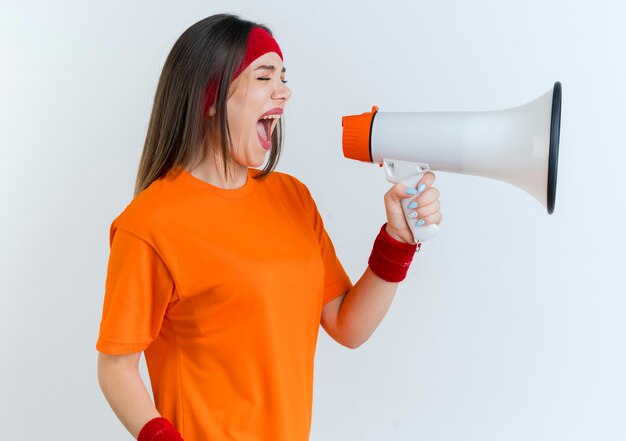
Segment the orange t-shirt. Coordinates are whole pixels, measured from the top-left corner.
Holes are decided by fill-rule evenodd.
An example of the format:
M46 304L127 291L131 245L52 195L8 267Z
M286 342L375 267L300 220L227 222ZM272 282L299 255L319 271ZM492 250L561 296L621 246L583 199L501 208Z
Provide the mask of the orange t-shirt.
M337 257L316 206L306 186L291 175L275 171L262 180L253 179L260 171L249 167L246 184L236 190L214 187L178 167L143 190L111 224L109 257L102 318L96 349L102 353L119 354L144 351L156 407L163 417L167 417L188 441L305 441L309 439L312 410L314 357L323 304L348 291L352 284Z

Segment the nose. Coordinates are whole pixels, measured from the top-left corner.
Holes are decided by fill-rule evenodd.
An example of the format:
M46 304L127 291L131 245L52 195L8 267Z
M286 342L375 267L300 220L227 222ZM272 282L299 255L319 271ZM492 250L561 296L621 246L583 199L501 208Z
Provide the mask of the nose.
M280 81L279 85L275 88L273 93L272 95L272 99L278 100L282 100L286 102L290 97L291 95L291 91L286 85L286 84L281 81Z

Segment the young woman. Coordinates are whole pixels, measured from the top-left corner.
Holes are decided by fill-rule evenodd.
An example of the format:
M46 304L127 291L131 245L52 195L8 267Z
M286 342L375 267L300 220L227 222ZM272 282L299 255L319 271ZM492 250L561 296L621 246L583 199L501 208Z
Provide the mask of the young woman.
M395 185L384 196L388 221L380 230L363 276L353 286L338 259L307 186L288 174L275 171L282 145L282 115L291 92L286 85L282 51L266 27L224 13L203 19L184 32L171 50L160 78L137 179L134 199L110 225L110 247L102 319L97 343L99 384L113 411L132 435L140 440L237 441L306 441L309 437L312 409L314 353L320 324L340 344L354 349L367 340L384 316L417 248L402 212L400 198L413 197L420 206L414 221L441 223L437 190L433 188L434 174L425 174L417 190ZM138 360L144 350L154 399L153 403L138 372Z

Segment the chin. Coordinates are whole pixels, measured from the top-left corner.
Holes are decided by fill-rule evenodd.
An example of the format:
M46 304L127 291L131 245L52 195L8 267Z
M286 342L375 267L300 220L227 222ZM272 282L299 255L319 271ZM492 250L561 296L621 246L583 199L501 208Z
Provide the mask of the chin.
M262 160L253 164L251 164L251 167L257 168L262 166L265 162L265 159Z
M246 166L249 167L255 167L255 168L259 167L264 164L265 160L265 156L257 159L255 158L250 158L249 161L246 161Z

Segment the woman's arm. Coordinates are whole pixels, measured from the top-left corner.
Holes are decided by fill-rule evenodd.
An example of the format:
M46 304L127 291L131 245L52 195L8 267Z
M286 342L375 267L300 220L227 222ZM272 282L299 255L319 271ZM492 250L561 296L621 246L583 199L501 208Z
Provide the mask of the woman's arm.
M396 184L386 193L384 198L388 221L383 229L392 240L382 240L384 258L372 260L373 255L381 256L377 238L368 266L362 276L350 291L324 305L322 313L322 326L337 342L354 349L360 346L371 336L386 314L396 293L399 283L405 276L412 258L411 249L403 244L415 244L413 234L406 221L400 201L401 199L418 195L413 201L419 209L415 211L414 221L423 220L422 224L441 224L442 216L440 212L439 191L432 186L435 179L434 173L428 171L420 181L419 189L407 189L401 184ZM384 231L381 227L380 238Z
M100 352L98 358L98 380L102 391L115 414L121 422L136 440L140 431L149 420L160 416L153 403L138 370L138 366L141 352L121 355L108 355Z
M368 266L365 272L350 291L325 305L322 312L322 325L326 331L334 340L347 347L353 349L357 348L369 339L386 314L395 296L399 283L387 282L376 275Z

